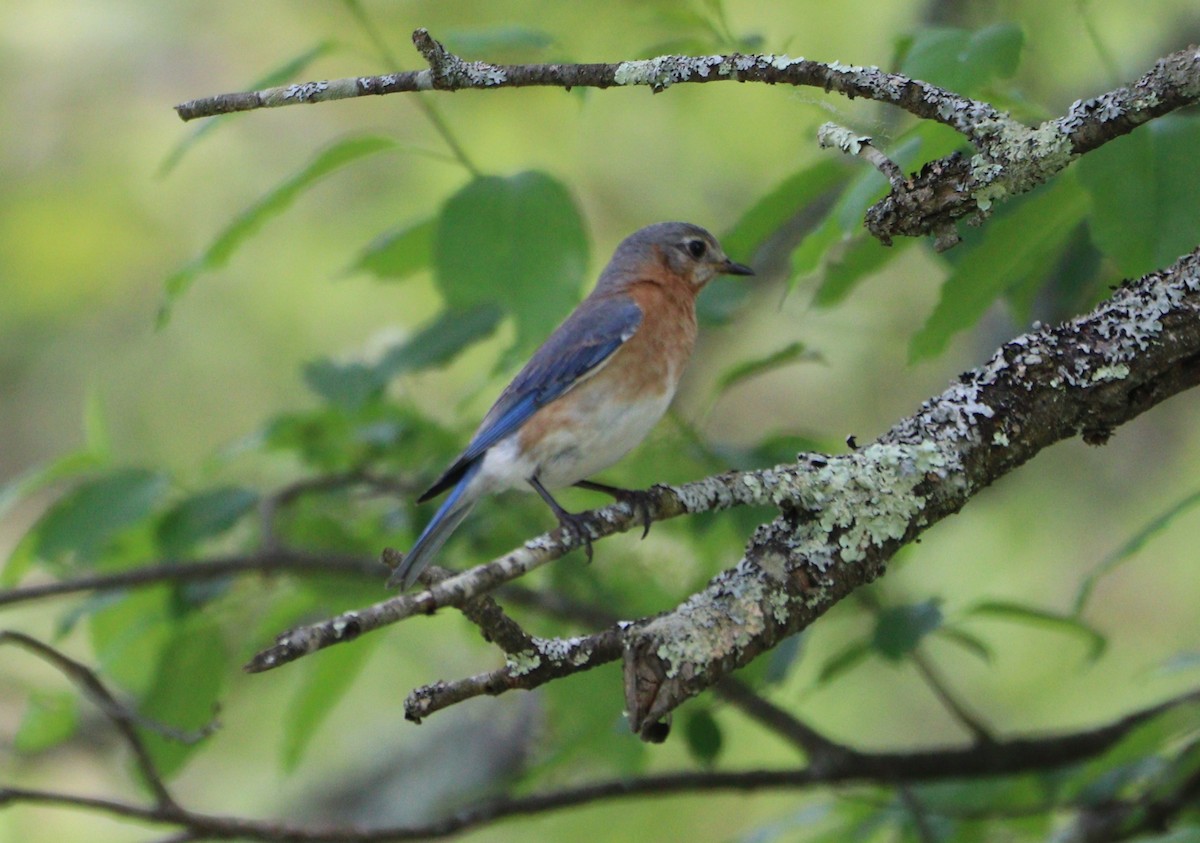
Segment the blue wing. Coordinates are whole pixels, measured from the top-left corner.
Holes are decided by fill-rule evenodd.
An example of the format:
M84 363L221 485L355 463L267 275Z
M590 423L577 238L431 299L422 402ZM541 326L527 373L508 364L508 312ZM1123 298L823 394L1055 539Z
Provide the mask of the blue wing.
M491 447L514 432L539 409L565 393L583 378L597 369L634 334L642 320L642 311L632 299L622 295L584 301L552 334L503 392L486 416L466 449L442 476L419 499L419 503L428 500L450 487Z

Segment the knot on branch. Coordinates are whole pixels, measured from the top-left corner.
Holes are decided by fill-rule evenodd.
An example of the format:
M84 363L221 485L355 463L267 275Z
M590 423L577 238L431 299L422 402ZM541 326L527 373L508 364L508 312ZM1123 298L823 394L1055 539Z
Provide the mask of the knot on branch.
M458 88L485 87L501 85L508 80L507 72L501 67L484 62L467 62L448 50L442 43L433 38L425 28L419 28L413 32L412 38L414 45L430 66L432 88L453 90Z

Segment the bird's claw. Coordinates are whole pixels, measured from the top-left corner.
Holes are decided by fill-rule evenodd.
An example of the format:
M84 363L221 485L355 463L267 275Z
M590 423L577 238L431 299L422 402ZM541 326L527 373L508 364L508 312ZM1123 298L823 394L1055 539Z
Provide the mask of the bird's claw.
M642 540L648 535L652 521L650 502L651 495L650 490L631 490L591 481L585 480L575 483L577 487L600 492L608 495L618 502L626 504L636 516L640 517L643 527Z
M564 533L572 539L573 543L577 545L582 544L584 548L587 562L591 564L593 556L592 538L587 517L581 514L563 512L558 514L559 524Z
M621 489L614 496L618 502L626 504L641 521L643 529L640 539L644 540L648 535L652 521L649 500L649 493L645 491Z

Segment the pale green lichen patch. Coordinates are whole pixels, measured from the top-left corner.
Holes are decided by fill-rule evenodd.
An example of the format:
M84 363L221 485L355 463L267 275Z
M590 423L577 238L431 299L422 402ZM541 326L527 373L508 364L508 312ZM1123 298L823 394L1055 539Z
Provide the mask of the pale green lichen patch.
M509 672L515 676L521 676L529 673L541 666L542 658L540 654L534 650L524 650L517 653L511 653L507 655L506 662Z
M832 460L820 470L803 502L805 507L817 516L812 523L816 526L797 537L796 549L801 555L827 547L830 534L839 532L837 541L842 559L847 562L861 561L872 548L903 537L926 503L925 497L915 492L915 487L926 480L927 475L943 476L950 461L934 442L922 442L916 445L875 443L845 459Z
M871 136L859 135L846 128L831 122L827 122L820 126L817 133L818 144L824 148L834 147L849 155L858 155L863 147L872 141Z
M656 619L645 626L642 632L657 642L655 654L663 664L668 678L690 678L697 665L704 665L745 649L767 629L765 612L774 603L779 605L778 586L769 586L767 579L745 574L742 561L739 567L718 577L705 591L695 595L671 614ZM783 616L787 618L785 601ZM779 616L776 607L772 613Z
M1128 365L1121 363L1120 364L1104 366L1099 367L1092 372L1091 379L1092 383L1117 380L1121 380L1127 377L1130 373L1130 369Z

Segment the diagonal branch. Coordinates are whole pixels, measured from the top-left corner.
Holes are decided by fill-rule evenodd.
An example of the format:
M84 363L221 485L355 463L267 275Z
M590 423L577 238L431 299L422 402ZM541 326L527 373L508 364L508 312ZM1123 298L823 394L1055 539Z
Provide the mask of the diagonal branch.
M1092 444L1103 442L1116 427L1200 381L1200 248L1171 267L1125 285L1092 312L1055 328L1042 328L1008 342L985 365L968 374L872 444L845 455L805 454L798 462L755 471L730 472L680 486L653 486L646 498L651 520L746 505L774 506L781 514L755 533L741 561L672 611L617 627L619 635L625 667L626 703L633 729L648 735L668 712L792 634L802 630L856 588L882 574L891 555L941 519L958 511L979 491L1057 441L1079 435ZM411 616L458 606L567 553L578 539L555 530L498 559L450 577L417 594L401 596L283 634L247 666L250 671L265 670ZM639 515L623 502L592 512L587 523L593 540L640 525ZM470 689L490 693L530 685L513 682L514 667L470 681ZM612 655L606 644L589 650L580 670ZM539 670L554 661L541 652ZM464 684L451 692L458 697L468 690ZM570 670L569 662L557 661L557 669Z
M1123 286L1093 312L1052 329L1045 327L1007 343L983 366L971 372L869 446L842 457L811 456L797 464L745 476L745 482L761 483L766 496L780 507L780 516L756 531L737 566L722 573L676 609L635 625L625 636L626 703L634 730L649 728L679 704L809 624L858 587L880 576L894 553L943 518L960 510L977 492L1056 442L1078 435L1091 444L1103 443L1115 428L1171 396L1200 382L1200 252L1199 248L1169 268Z

